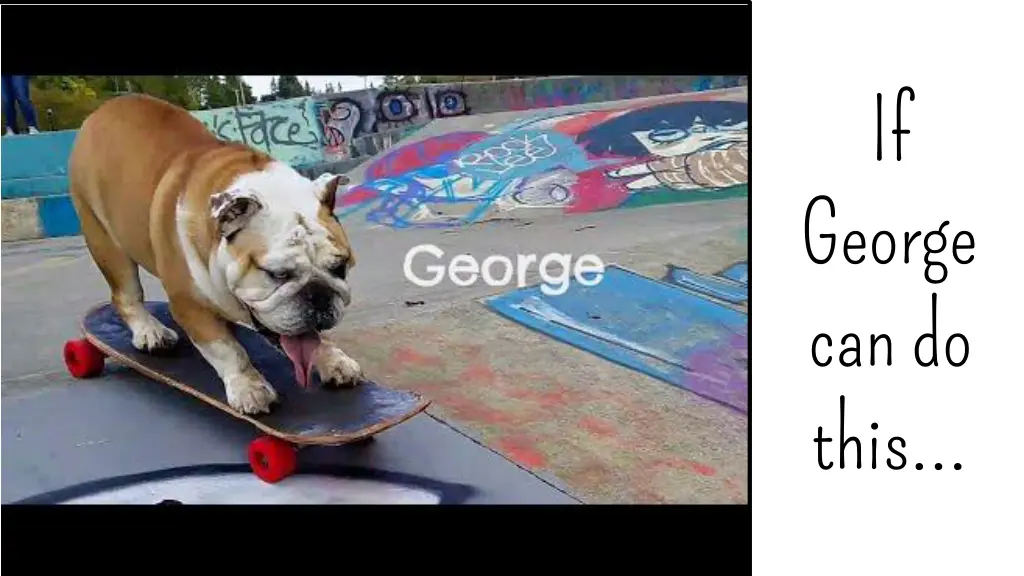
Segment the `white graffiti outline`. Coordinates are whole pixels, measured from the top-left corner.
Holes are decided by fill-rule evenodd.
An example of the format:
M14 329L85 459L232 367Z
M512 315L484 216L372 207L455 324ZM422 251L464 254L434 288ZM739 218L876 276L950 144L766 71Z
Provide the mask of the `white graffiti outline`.
M555 156L559 150L550 142L547 134L532 136L528 134L513 135L500 144L486 148L480 152L469 153L454 160L455 164L464 169L469 167L482 172L488 172L500 176L514 169L532 165L538 161Z

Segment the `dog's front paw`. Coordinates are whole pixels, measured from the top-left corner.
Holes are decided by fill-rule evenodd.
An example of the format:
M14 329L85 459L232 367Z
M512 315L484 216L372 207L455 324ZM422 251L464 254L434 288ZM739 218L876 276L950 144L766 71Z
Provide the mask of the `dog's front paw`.
M315 360L315 366L320 376L322 382L325 386L340 387L349 387L357 385L362 377L362 370L359 364L341 350L333 346L322 345Z
M177 344L178 336L174 331L163 325L159 320L148 314L138 318L129 324L132 332L132 344L136 349L147 353L171 349Z
M268 413L273 403L277 402L278 398L277 391L257 373L251 374L244 373L226 380L225 386L228 403L231 408L243 414L250 415Z

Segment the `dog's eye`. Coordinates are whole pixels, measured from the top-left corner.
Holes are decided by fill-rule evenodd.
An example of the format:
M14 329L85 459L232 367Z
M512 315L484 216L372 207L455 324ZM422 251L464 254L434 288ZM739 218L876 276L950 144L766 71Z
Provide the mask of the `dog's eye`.
M291 278L293 274L290 270L266 270L266 273L272 278L279 281L285 281Z

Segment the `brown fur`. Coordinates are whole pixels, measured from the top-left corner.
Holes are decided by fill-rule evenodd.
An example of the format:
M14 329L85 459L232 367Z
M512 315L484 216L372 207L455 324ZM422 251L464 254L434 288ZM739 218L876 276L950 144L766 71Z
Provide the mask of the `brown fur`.
M110 286L113 304L127 322L135 312L133 305L143 302L143 292L138 275L139 266L161 279L176 320L196 343L222 339L229 334L221 312L194 292L192 279L177 235L175 207L181 200L193 216L188 225L188 238L200 255L209 255L220 238L216 224L209 214L210 196L223 190L236 176L262 169L273 160L269 155L241 144L221 141L186 110L145 95L129 95L110 100L93 113L82 125L69 160L70 192L90 252ZM259 258L262 248L254 238L239 241L234 249L242 262ZM347 246L347 238L326 208L324 222L332 227L332 231Z

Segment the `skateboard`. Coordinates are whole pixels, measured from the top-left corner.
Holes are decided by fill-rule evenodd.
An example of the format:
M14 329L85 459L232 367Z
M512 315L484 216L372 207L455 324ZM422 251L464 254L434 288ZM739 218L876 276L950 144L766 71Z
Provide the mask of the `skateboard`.
M291 475L297 469L297 451L308 445L333 446L370 441L377 434L406 421L426 409L430 402L415 393L389 388L365 379L353 387L331 388L321 386L318 374L307 389L296 384L292 364L282 351L258 332L232 324L233 333L246 351L255 367L277 391L279 399L268 414L249 416L232 409L228 404L222 381L173 320L167 302L148 302L144 305L158 319L179 336L176 346L169 350L150 353L137 350L131 343L131 332L109 303L97 305L88 311L81 323L82 338L67 341L64 347L64 361L71 375L77 378L92 378L101 374L107 357L156 381L173 387L253 425L265 434L251 442L248 449L249 463L255 475L265 482L275 483Z

